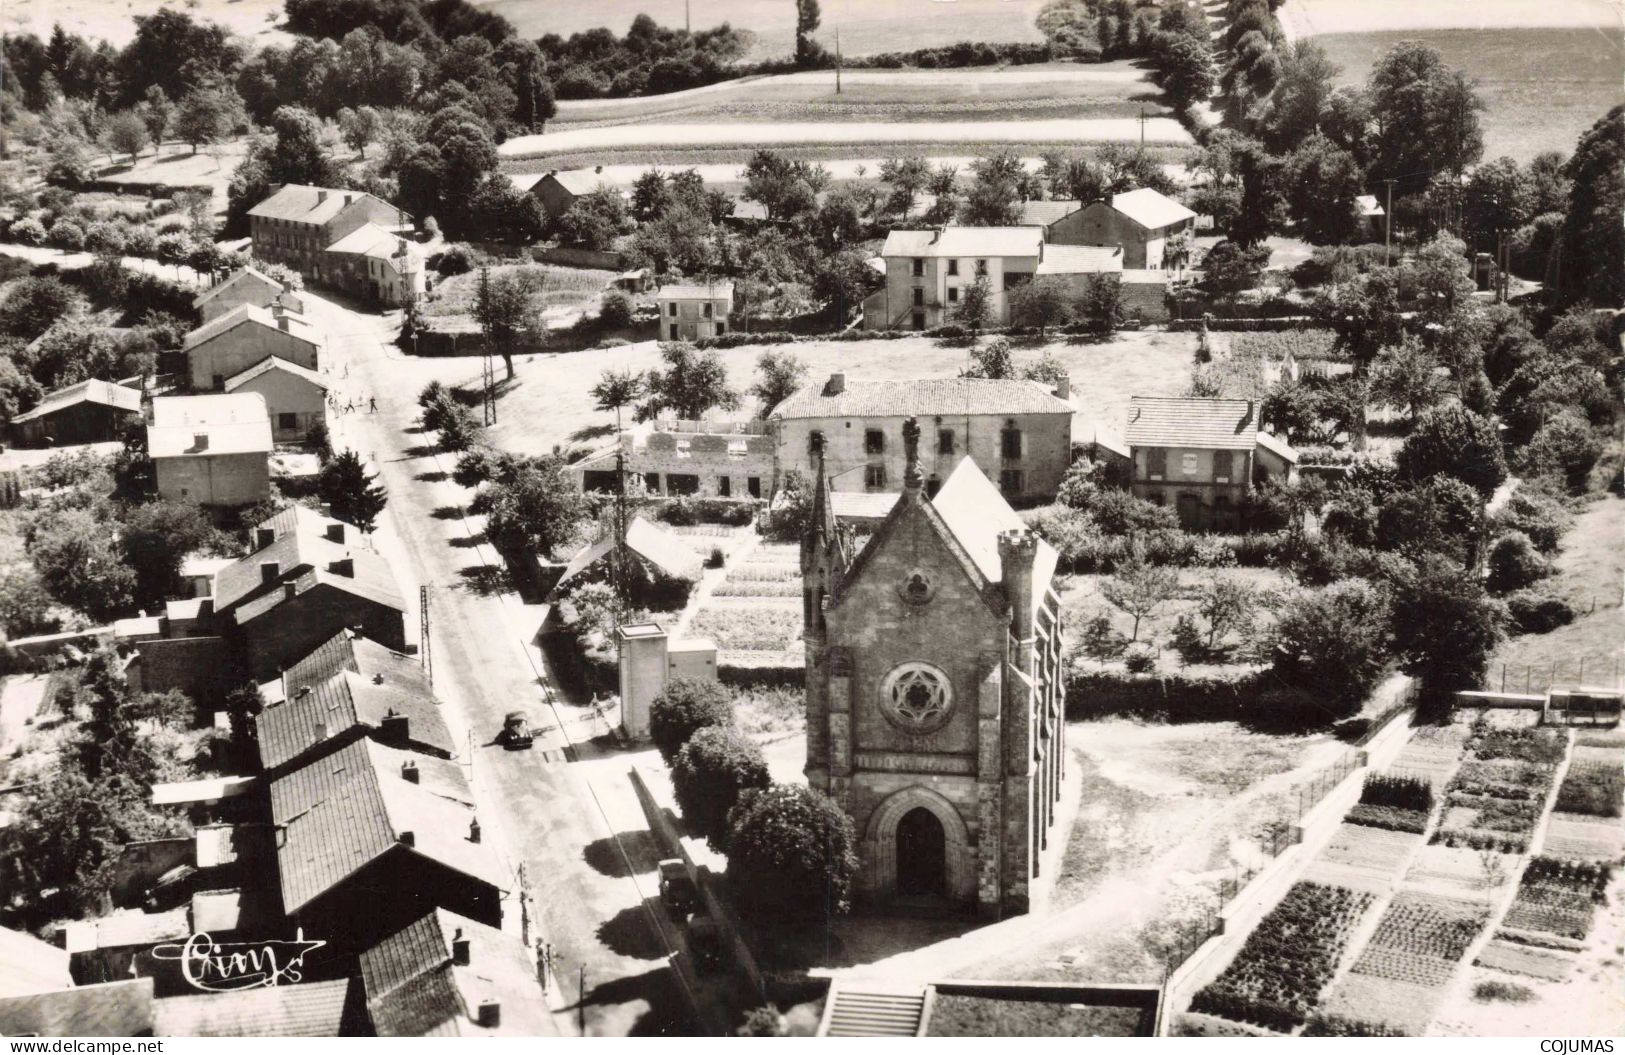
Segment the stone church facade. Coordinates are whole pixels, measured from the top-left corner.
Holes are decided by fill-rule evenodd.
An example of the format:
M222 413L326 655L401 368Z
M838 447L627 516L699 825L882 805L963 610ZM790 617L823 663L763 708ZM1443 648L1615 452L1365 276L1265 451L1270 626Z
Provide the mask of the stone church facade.
M803 544L808 783L829 794L855 821L861 866L855 894L868 905L971 911L990 918L1024 912L1048 850L1064 765L1063 651L1058 600L1052 589L1056 552L1030 532L972 461L963 459L934 498L925 498L918 454L919 424L910 418L904 429L907 451L903 493L887 518L860 552L833 514L821 460L812 523Z

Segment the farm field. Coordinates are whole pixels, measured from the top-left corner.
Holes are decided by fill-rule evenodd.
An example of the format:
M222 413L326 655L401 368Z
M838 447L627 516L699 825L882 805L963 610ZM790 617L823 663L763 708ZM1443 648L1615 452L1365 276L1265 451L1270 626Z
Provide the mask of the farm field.
M1509 155L1525 163L1543 150L1572 151L1578 136L1625 96L1619 75L1625 46L1616 11L1610 29L1601 26L1395 29L1378 32L1329 33L1318 25L1315 39L1342 68L1341 83L1362 85L1376 59L1401 40L1422 39L1439 50L1445 62L1475 79L1488 109L1481 117L1485 135L1485 160ZM1364 14L1368 25L1384 23ZM1349 5L1350 10L1365 11L1364 5ZM1434 5L1411 4L1412 8L1425 9ZM1545 10L1549 5L1525 5Z
M121 47L134 37L133 16L156 14L161 7L182 8L171 0L7 0L0 15L0 27L7 33L32 32L44 39L49 37L54 24L59 23L68 31L107 41ZM294 38L276 27L283 17L283 0L230 0L200 6L193 13L218 23L256 45L285 44Z

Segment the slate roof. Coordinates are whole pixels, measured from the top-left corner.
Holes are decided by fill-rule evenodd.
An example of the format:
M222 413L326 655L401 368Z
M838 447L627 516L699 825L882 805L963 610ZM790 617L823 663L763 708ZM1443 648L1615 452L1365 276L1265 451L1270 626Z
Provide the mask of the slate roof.
M248 216L316 224L323 224L334 218L348 206L363 198L373 196L361 191L321 188L307 185L287 184L249 210Z
M837 519L879 520L888 515L900 497L899 493L871 492L854 492L832 491L830 495L832 510Z
M287 335L317 347L322 344L321 335L310 322L301 315L283 308L277 310L246 302L213 319L187 334L183 343L184 349L189 352L241 325L254 325L273 330L280 330L279 320L287 320Z
M337 979L328 981L279 985L265 988L173 997L154 1001L154 1035L206 1037L308 1037L354 1035L355 1029L346 1018L346 1004L353 998L358 1011L360 983L358 979Z
M1042 414L1072 414L1072 405L1056 397L1050 389L1035 381L973 378L939 378L904 380L867 380L847 378L842 392L828 395L829 385L807 385L778 405L769 417L782 420L829 418Z
M273 371L279 371L301 379L324 390L330 387L319 373L273 354L226 380L223 385L226 392L232 392L253 380Z
M247 281L256 281L268 287L273 294L280 294L284 288L282 283L253 267L242 267L233 272L229 277L196 296L193 301L193 308L199 308L228 289Z
M1255 446L1258 429L1257 415L1254 402L1247 400L1135 396L1131 401L1124 438L1131 447L1167 447L1205 449L1249 450Z
M508 180L513 187L521 191L530 192L542 179L546 178L547 173L510 173L506 175Z
M1035 200L1019 203L1021 225L1048 226L1080 210L1083 206L1082 201L1056 200Z
M1120 246L1083 246L1046 244L1042 249L1042 256L1036 267L1036 274L1088 274L1122 272L1123 268L1123 254Z
M153 981L150 977L0 998L0 1036L72 1037L76 1036L119 1037L149 1036L153 1034Z
M0 992L13 995L47 991L73 985L69 969L69 956L66 951L22 931L0 927Z
M949 226L938 229L890 231L881 253L882 257L939 257L943 258L1010 257L1037 257L1043 244L1043 230L1029 226L1003 227L965 227Z
M659 300L733 300L734 287L732 282L717 282L708 284L668 284L661 287L654 296Z
M537 981L532 955L516 937L444 910L434 910L360 953L359 964L369 1012L378 1036L546 1036L558 1035ZM500 1006L500 1025L494 1028L479 1027L476 1017L480 1005L489 999ZM467 965L453 964L452 943L459 934L470 944Z
M45 394L38 406L11 419L13 424L29 421L84 403L92 403L135 414L140 413L142 394L140 390L101 380L91 379Z
M345 630L339 632L286 669L281 677L284 690L290 694L303 685L316 685L343 671L354 671L369 679L382 676L386 684L432 696L431 687L419 661Z
M284 831L277 853L284 910L294 914L384 854L397 849L432 860L449 869L505 890L508 878L488 844L469 842L468 833L474 810L425 786L408 782L391 764L392 758L369 740L362 739L271 782L272 821ZM411 832L412 848L402 846L401 834Z
M216 572L213 594L216 614L231 613L240 625L287 601L286 585L295 584L295 596L319 585L327 585L402 612L407 608L391 565L382 555L362 545L348 542L359 533L353 528L346 530L346 543L331 541L323 531L328 518L299 516L296 512L283 519L284 526L290 519L294 525L269 545ZM276 562L279 571L275 583L265 583L261 565ZM348 560L349 573L334 569Z
M152 406L152 423L148 428L149 456L157 458L197 455L219 455L270 451L273 447L268 413L263 395L256 393L229 394L154 398ZM207 446L197 445L198 433L207 436Z
M285 702L267 708L254 718L261 764L268 771L282 766L327 740L343 738L359 732L377 734L386 716L399 715L407 719L406 739L449 756L456 752L456 745L433 697L386 684L377 684L371 679L353 671L341 671L325 681L290 693Z
M1146 228L1153 230L1195 219L1195 213L1183 205L1151 188L1141 188L1113 195L1110 204L1114 209Z
M1002 571L997 539L1000 532L1026 530L1025 523L970 457L963 458L930 502L981 572L991 582L1002 582ZM1046 541L1037 539L1032 596L1035 610L1042 604L1058 563L1058 554Z

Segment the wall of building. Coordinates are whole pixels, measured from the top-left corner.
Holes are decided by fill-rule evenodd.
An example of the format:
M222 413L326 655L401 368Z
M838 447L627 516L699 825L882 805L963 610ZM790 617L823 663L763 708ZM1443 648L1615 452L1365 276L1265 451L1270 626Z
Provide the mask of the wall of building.
M625 472L642 479L651 493L664 494L698 493L702 495L736 497L768 497L774 488L776 448L772 435L656 432L648 433L642 443L631 443L632 437L626 437L624 455ZM579 488L583 490L615 490L615 453L611 451L573 466ZM752 480L757 494L752 496Z
M728 319L733 307L731 298L693 299L658 299L660 338L667 340L692 340L725 335L729 330ZM705 314L708 307L711 314Z
M880 299L881 310L870 319L866 312L865 327L871 329L929 329L952 322L965 290L977 277L977 260L984 260L992 293L989 325L1005 325L1009 320L1007 289L1031 279L1037 268L1037 257L993 257L923 258L923 275L914 275L912 257L886 257L886 296ZM915 289L920 290L920 305L915 304Z
M1148 322L1165 322L1171 317L1167 296L1167 283L1161 280L1152 282L1124 280L1121 286L1121 304L1126 316Z
M274 439L280 442L303 440L315 425L325 420L326 392L319 386L306 379L281 370L269 370L239 386L233 392L254 392L264 395L269 415ZM284 423L282 415L294 415L292 423Z
M1080 209L1047 226L1045 241L1053 245L1081 245L1102 244L1088 241L1087 236L1089 226L1084 214L1084 210Z
M192 388L201 391L221 391L225 380L273 355L312 370L319 368L317 347L289 332L245 321L232 329L188 350Z
M251 504L269 498L269 461L267 452L227 455L198 455L155 459L157 491L165 500L217 506L238 506Z
M550 219L557 219L570 209L577 197L565 188L552 176L545 176L535 184L532 192L541 202L544 210Z
M45 446L48 438L51 445L103 442L120 439L126 426L141 419L140 411L121 410L98 403L81 402L35 419L15 424L12 430L15 442L20 446Z
M982 415L922 419L921 467L928 481L943 482L963 458L969 455L988 479L999 485L1004 468L1022 471L1022 488L1007 498L1022 501L1053 497L1071 461L1071 414L1057 413L1025 415ZM778 462L781 473L795 468L810 480L814 472L810 446L810 433L821 430L825 440L825 464L832 490L900 492L906 456L902 436L903 416L879 418L791 419L778 422ZM1009 421L1022 433L1021 459L1009 460L1002 457L1002 434ZM866 433L874 428L882 431L883 451L879 456L865 453ZM866 486L867 466L879 466L884 482L878 487ZM939 432L953 432L952 452L939 450Z
M136 646L138 659L130 668L130 683L133 690L141 692L163 692L178 690L184 693L202 710L210 710L222 701L226 693L239 685L242 679L233 649L225 639L217 636L166 638L143 641Z
M337 955L371 944L415 920L432 908L440 908L500 929L502 916L501 891L488 883L456 871L398 845L299 910L291 919L303 926L307 937L319 937L330 943L322 952Z

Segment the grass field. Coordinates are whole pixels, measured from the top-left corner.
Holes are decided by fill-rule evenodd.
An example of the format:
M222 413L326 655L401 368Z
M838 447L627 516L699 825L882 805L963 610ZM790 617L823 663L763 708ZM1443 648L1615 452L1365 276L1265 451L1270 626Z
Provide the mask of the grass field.
M275 27L283 16L283 0L214 0L180 3L175 0L8 0L0 9L0 27L7 33L32 32L44 39L50 35L54 24L59 23L67 30L122 46L132 40L135 29L133 16L155 14L162 7L185 10L194 15L218 23L256 45L287 43L293 38Z
M1314 38L1343 69L1341 82L1362 85L1375 61L1398 41L1421 38L1439 50L1445 61L1475 79L1488 108L1481 118L1485 133L1485 159L1508 155L1525 162L1545 149L1571 153L1580 134L1625 97L1620 81L1625 45L1616 15L1612 28L1571 26L1561 28L1509 27L1479 29L1449 28L1330 34Z

